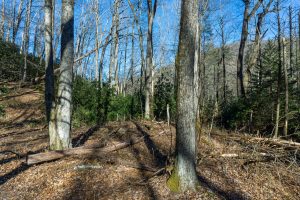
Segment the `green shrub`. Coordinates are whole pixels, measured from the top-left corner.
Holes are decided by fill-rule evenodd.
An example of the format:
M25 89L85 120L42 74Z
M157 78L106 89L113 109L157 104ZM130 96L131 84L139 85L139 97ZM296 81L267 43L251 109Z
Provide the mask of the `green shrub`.
M165 74L162 74L159 78L157 83L155 86L154 98L154 102L153 106L155 118L159 120L166 120L167 118L167 105L169 105L170 115L171 120L175 120L176 108L176 104L174 90L174 85L172 81L168 78L163 75Z

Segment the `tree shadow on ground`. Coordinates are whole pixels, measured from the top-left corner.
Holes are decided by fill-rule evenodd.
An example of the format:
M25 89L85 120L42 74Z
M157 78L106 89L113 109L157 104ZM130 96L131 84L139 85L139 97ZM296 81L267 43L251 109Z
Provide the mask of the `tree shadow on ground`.
M11 179L17 176L21 173L25 171L31 167L32 166L29 166L25 163L21 162L21 164L19 164L19 166L7 173L1 176L0 177L0 186L2 185ZM14 160L23 159L27 156L27 154L24 154L10 158L2 160L0 160L0 164L4 164L10 162ZM42 152L45 149L43 148L33 152L30 152L30 154L34 154Z
M100 126L101 125L96 125L92 127L85 132L81 134L80 134L74 138L72 140L72 147L78 147L84 145L84 143L88 140L91 135L92 137L92 134L99 130Z
M139 176L138 180L131 180L123 177L123 181L115 184L113 187L109 186L105 186L105 179L103 184L96 186L100 188L104 187L106 189L91 189L91 186L83 183L89 175L89 170L85 170L84 172L81 172L76 181L74 181L72 188L67 190L65 195L63 199L84 199L88 198L97 199L109 196L114 194L113 190L114 191L123 192L127 192L129 187L137 189L142 187L146 189L148 196L147 198L153 200L158 199L154 188L150 185L147 174L143 169L146 164L143 161L142 157L149 156L147 152L142 151L134 145L133 145L125 149L133 156L134 161L139 167L135 168L138 169ZM126 123L119 124L116 126L105 126L108 130L110 138L105 139L110 140L114 139L114 140L122 143L124 142L133 141L137 138L141 138L141 133L135 129L134 131L130 131L130 133L125 133L119 129L124 129L128 131L128 127ZM86 157L82 164L87 166L90 162L91 164L95 158L92 153L92 156ZM107 161L105 164L106 155L103 160L100 157L98 161L101 163L101 166L107 166ZM135 184L134 181L142 181L142 184ZM110 154L109 157L111 158L115 156ZM127 158L122 157L122 161ZM118 152L115 152L119 158Z
M251 199L249 196L240 191L235 191L231 190L231 191L224 190L215 184L203 175L202 175L198 173L198 178L200 185L210 190L215 194L224 199L229 200L247 200Z
M136 125L137 129L141 134L144 138L144 142L147 147L148 151L153 154L157 166L162 167L166 164L167 159L167 155L162 154L160 150L153 140L150 137L149 133L148 133L143 129L142 125L137 122L132 122Z

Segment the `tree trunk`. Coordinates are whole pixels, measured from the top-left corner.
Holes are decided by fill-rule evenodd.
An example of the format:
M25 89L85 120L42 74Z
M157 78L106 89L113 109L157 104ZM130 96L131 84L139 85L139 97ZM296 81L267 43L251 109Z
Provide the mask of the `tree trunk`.
M152 80L153 60L153 22L156 12L157 4L157 0L154 0L154 6L152 6L152 0L147 0L148 12L148 23L147 42L147 47L146 66L146 75L145 84L146 88L145 95L145 118L148 119L152 118Z
M243 74L244 68L244 53L247 40L248 36L248 25L250 20L253 16L257 10L260 6L261 2L261 0L258 0L251 12L249 15L250 0L244 0L245 7L244 11L242 28L240 44L238 53L237 68L237 94L243 96L241 97L245 97L246 95L246 93L244 85L244 78Z
M196 132L195 128L196 118L196 110L197 106L195 103L196 96L195 91L195 73L197 65L195 62L195 52L197 48L196 43L198 42L196 38L197 30L199 0L192 1L182 0L181 12L180 31L178 52L176 60L177 92L176 135L176 152L177 156L174 170L173 170L172 174L167 183L172 191L179 191L183 192L190 189L195 191L198 181L195 167L196 151Z
M112 81L112 76L113 70L117 71L116 70L118 66L118 61L117 63L118 55L118 37L119 17L119 10L120 0L115 0L114 3L114 9L112 25L112 31L113 29L112 36L112 40L110 56L109 75L109 84L112 89L113 84Z
M95 18L96 34L95 36L96 40L95 45L96 50L95 55L95 80L98 81L99 81L99 65L98 61L99 51L99 22L100 18L99 13L99 1L97 0L96 3L95 10L96 20Z
M226 46L225 38L224 27L225 29L224 25L225 26L224 22L224 18L223 15L220 21L221 35L222 44L221 49L221 58L223 73L223 100L225 104L227 102L226 97L226 84L227 86L226 79L226 71L225 54L225 44Z
M12 41L14 43L19 29L22 18L22 13L24 0L20 0L17 14L16 19L12 19L14 20L13 22L13 26Z
M54 121L50 120L51 112L53 112L53 108L55 107L55 103L54 98L55 100L54 87L54 79L53 58L53 44L52 46L53 36L52 27L53 23L52 19L53 5L53 0L45 0L45 32L44 30L45 38L45 73L46 71L45 78L45 96L46 114L47 120L49 124L49 127L53 126ZM49 132L50 137L52 134ZM50 128L49 131L52 131Z
M0 30L0 39L3 39L4 37L4 32L5 28L4 30L5 18L5 0L2 0L2 8L1 15Z
M252 49L252 54L251 52L249 63L245 73L244 74L244 86L246 92L248 88L251 80L251 71L255 66L257 64L257 60L258 58L260 45L262 37L261 29L265 17L268 13L271 5L273 2L273 0L270 0L268 4L266 6L261 13L258 14L258 19L257 19L255 35L254 43Z
M281 34L281 25L279 9L279 0L277 0L276 5L277 13L277 17L278 35L278 39L277 37L278 43L278 60L279 58L278 67L278 72L277 89L276 106L276 114L275 129L274 138L277 138L278 136L279 123L280 115L280 94L281 80L282 62L282 54Z
M127 80L126 74L127 68L127 53L128 47L127 49L128 45L129 29L128 30L126 35L125 46L124 64L123 73L123 79L122 83L123 87L123 95L125 98L126 94L126 90Z
M60 150L70 148L71 146L70 132L71 128L72 94L73 69L74 55L74 0L62 0L62 6L61 27L62 31L61 42L61 57L60 72L58 89L58 93L54 117L55 123L55 129L52 133L50 141L50 148L53 150Z
M292 78L294 74L293 70L294 66L293 55L294 46L293 41L293 29L292 14L293 10L292 12L292 8L293 7L289 6L289 34L290 36L289 41L290 45L289 48L290 46L290 51L288 52L290 52L289 56L290 60L290 72Z
M136 14L135 9L133 5L130 0L128 0L128 3L130 7L132 12L133 12L134 20L136 24L138 30L139 40L140 53L141 59L140 77L140 101L141 101L141 97L143 85L143 78L145 69L144 64L145 66L144 52L143 39L143 35L141 27L139 23L139 20L137 15ZM143 113L142 102L141 103L141 111L143 117Z
M24 32L23 45L24 61L24 65L22 78L22 82L25 82L27 78L27 58L29 43L29 36L30 20L31 14L32 0L29 0L28 3L26 13L26 18Z
M287 136L288 134L288 113L289 107L288 109L289 100L289 96L288 79L288 74L286 60L286 42L284 38L282 43L283 53L283 62L284 74L285 96L285 107L284 124L284 136Z

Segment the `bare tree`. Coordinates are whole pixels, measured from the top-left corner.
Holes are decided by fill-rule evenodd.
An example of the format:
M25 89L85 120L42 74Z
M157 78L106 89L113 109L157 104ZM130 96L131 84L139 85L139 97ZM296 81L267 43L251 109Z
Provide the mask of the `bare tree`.
M50 148L53 150L58 150L70 148L72 146L70 137L71 125L72 103L72 91L73 73L74 51L74 0L62 0L62 6L61 27L62 31L61 42L61 59L58 90L56 104L55 112L53 116L55 121L55 130L51 131Z
M253 68L257 63L257 59L259 54L259 49L261 44L261 40L263 36L262 31L262 25L265 17L269 12L271 4L272 6L273 0L270 0L266 6L264 6L262 12L261 11L258 15L256 26L255 37L254 42L252 48L252 54L251 52L249 63L245 73L244 74L244 87L246 91L247 91L251 77L251 71Z
M276 107L276 116L274 138L277 138L278 136L278 132L280 116L280 102L281 82L282 60L282 48L281 37L282 39L281 30L281 23L279 5L280 7L280 0L277 0L276 3L277 22L278 30L278 34L277 38L278 44L278 67L277 88Z
M289 6L289 42L290 46L289 47L290 51L289 52L290 66L289 66L290 68L291 76L295 75L294 74L293 70L294 66L293 54L294 52L293 53L294 48L293 33L293 24L292 17L293 11L292 6Z
M45 28L44 32L45 36L45 69L46 73L45 78L45 95L46 115L48 123L50 142L50 147L54 149L56 148L52 146L53 137L55 138L55 120L54 116L55 100L54 79L53 58L53 28L52 30L53 24L53 20L52 16L53 10L53 1L55 0L45 0Z
M95 1L95 13L96 17L95 21L96 31L95 39L96 38L95 44L96 48L95 57L95 78L98 82L99 78L99 65L98 61L99 51L99 23L100 19L99 12L99 1L97 1L99 0Z
M249 12L250 6L250 0L243 0L243 1L245 5L243 19L242 29L240 43L238 54L237 67L237 95L241 95L240 94L244 97L245 96L244 79L243 73L244 65L244 53L247 40L248 36L248 28L249 22L256 12L260 6L262 1L263 0L257 0L257 1L253 9Z
M4 35L4 32L5 28L4 30L5 18L5 0L2 0L2 8L1 15L0 30L0 39L3 39Z
M284 72L284 77L285 95L285 105L284 122L284 135L287 136L288 134L288 119L289 101L289 93L288 82L289 84L288 77L287 65L286 58L286 41L283 37L282 45L283 53L283 63L282 61Z
M27 58L29 43L29 33L31 18L31 12L32 4L32 0L28 0L28 3L26 11L26 17L24 30L23 45L24 60L24 65L22 78L22 82L25 82L27 77Z
M115 0L114 3L114 7L112 23L112 27L113 31L112 36L113 39L112 40L110 56L109 75L109 82L111 88L113 84L113 82L112 84L113 70L117 71L118 63L118 58L119 40L119 34L118 30L119 26L119 12L120 0ZM116 72L115 75L116 77Z
M197 33L198 13L199 1L197 0L193 1L183 0L181 8L180 33L179 40L179 44L176 62L177 94L176 135L176 150L177 156L174 170L173 170L172 174L167 183L171 190L176 191L181 191L183 192L190 189L194 190L198 182L195 166L196 152L196 131L195 124L196 126L197 100L197 94L195 91L198 62L197 58L195 58L195 54L197 54Z
M20 0L17 14L16 17L14 14L13 25L12 41L14 43L19 29L21 21L22 21L22 17L23 7L24 0Z
M148 23L147 42L147 47L146 66L146 75L145 84L146 88L145 95L145 117L146 119L150 119L152 114L152 85L153 57L153 23L156 12L157 6L157 0L154 0L154 5L152 5L152 0L147 0L148 16Z

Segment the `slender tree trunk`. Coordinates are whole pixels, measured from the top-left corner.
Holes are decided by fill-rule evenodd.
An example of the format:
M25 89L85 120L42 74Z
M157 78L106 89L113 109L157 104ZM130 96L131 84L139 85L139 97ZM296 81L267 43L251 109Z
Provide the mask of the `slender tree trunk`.
M22 18L22 12L24 0L20 0L17 14L16 19L14 19L13 24L12 42L15 43L15 41L20 25Z
M276 114L275 129L274 138L277 138L278 136L279 123L280 115L280 104L281 80L282 62L282 51L281 34L281 23L279 7L279 0L277 0L276 5L277 13L277 17L278 35L278 39L277 37L278 43L278 60L279 58L278 65L278 72L277 89L276 106Z
M259 7L261 3L261 0L258 0L251 12L249 15L250 0L243 0L245 5L244 13L241 36L240 44L238 53L237 68L237 94L243 96L241 97L245 97L246 95L246 93L244 85L244 78L243 74L244 68L244 53L247 40L248 36L248 25L250 20L253 16Z
M124 61L123 76L123 82L122 80L123 84L122 83L123 87L123 94L125 98L126 92L126 88L127 82L126 84L127 80L126 74L127 68L127 53L128 47L127 49L128 44L129 28L126 35L125 46L125 53L124 57L125 55Z
M221 57L223 72L223 100L225 104L227 102L226 95L226 84L227 86L226 79L226 70L225 53L225 44L226 46L225 40L224 25L225 25L224 23L224 19L222 16L220 24L221 26L221 38L222 42L221 53Z
M54 117L55 117L55 128L56 128L51 137L50 144L50 148L53 150L59 150L66 149L72 147L70 135L71 127L72 105L72 90L73 74L74 52L74 0L62 0L62 6L61 27L62 31L61 42L61 57L60 70L58 90L56 106Z
M5 18L5 0L2 0L2 8L1 15L0 30L0 39L3 39L4 38L4 34L5 28L4 30Z
M26 13L26 18L24 32L23 45L24 61L24 65L22 78L22 82L25 82L27 78L27 58L29 43L29 38L30 22L32 2L32 0L29 0L28 3Z
M141 96L143 88L143 80L145 69L144 70L145 66L144 68L145 63L144 52L143 39L143 35L141 27L139 23L139 20L137 15L136 14L135 9L133 5L130 0L128 0L128 3L130 7L134 17L134 21L136 25L138 30L139 40L140 53L141 59L140 77L140 96L140 102L141 100ZM141 103L141 113L143 113L142 102Z
M147 39L147 43L146 70L146 75L145 84L146 88L145 95L145 118L148 119L152 118L152 80L153 60L153 22L156 12L157 4L157 0L154 1L154 6L152 6L152 0L147 0L148 10L148 26Z
M103 86L103 79L102 81L103 77L102 79L103 75L103 66L104 58L106 50L107 47L109 43L110 35L108 35L105 40L105 43L102 50L100 59L99 70L99 78L100 88L104 87Z
M283 38L283 61L284 73L285 89L285 108L284 125L284 135L287 136L288 134L288 120L289 104L289 95L288 78L288 73L286 59L286 42Z
M195 55L197 39L196 40L198 17L198 12L199 0L192 1L184 0L182 1L181 12L180 31L178 52L176 60L177 95L176 134L176 152L177 156L175 165L176 165L167 183L172 191L179 191L183 192L190 189L195 191L198 181L195 167L196 151L196 132L195 128L196 122L197 104L195 104L196 99L195 88L195 71L197 71L194 66L198 66L195 62Z
M114 3L114 9L112 25L112 31L113 29L112 36L112 40L110 56L109 75L109 84L112 89L113 84L112 82L113 74L113 70L117 71L116 70L118 66L117 64L119 63L117 62L118 56L118 37L119 17L119 12L120 0L115 0Z
M52 0L52 44L54 43L55 29L55 4L56 0ZM56 49L52 48L53 50L53 62L55 65L56 61Z
M298 57L300 54L300 12L299 10L298 17L298 44L299 50L298 55L299 53ZM299 68L298 69L298 73L297 84L298 90L300 87L300 68L299 70L300 67L298 66ZM298 60L300 63L300 58ZM300 65L299 63L298 65L299 65Z
M293 71L294 66L293 53L294 48L293 37L293 28L292 17L292 13L293 11L291 6L289 6L289 34L290 36L289 41L290 49L289 54L290 64L289 68L290 66L290 73L292 78L294 74L294 69Z
M258 19L257 19L255 35L254 43L252 49L248 66L244 74L244 85L245 91L247 91L250 84L251 78L251 71L255 66L257 63L258 58L259 54L259 51L261 40L262 35L261 30L263 22L265 17L269 12L270 7L273 2L273 0L269 0L269 2L263 10L262 12L258 14Z
M99 64L98 60L99 52L99 22L100 18L99 13L99 1L97 0L96 3L95 9L96 11L95 10L96 18L95 22L96 28L96 34L95 36L96 40L95 44L96 48L95 57L95 80L98 81L99 81Z

